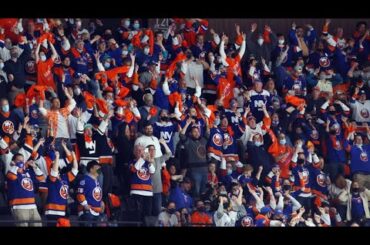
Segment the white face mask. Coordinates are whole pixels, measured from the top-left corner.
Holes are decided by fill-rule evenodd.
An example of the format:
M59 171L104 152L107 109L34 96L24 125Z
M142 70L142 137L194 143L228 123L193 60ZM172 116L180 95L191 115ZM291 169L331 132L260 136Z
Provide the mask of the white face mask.
M109 62L105 62L104 64L104 68L108 69L109 67L110 69L110 63Z
M258 41L257 41L260 46L263 44L264 40L261 38L259 38Z
M283 45L285 41L284 39L279 39L278 41L280 45Z
M145 48L144 50L144 54L147 55L149 54L150 49L149 48Z
M74 90L74 94L78 96L79 94L80 96L81 90L80 88L79 88L75 88Z
M285 145L286 143L286 139L283 139L278 142L282 145Z
M258 141L254 143L256 144L255 145L258 147L262 145L263 143L259 141Z
M220 123L220 118L216 118L214 122L214 125L218 126Z
M127 29L130 25L130 20L125 20L124 23L124 25Z
M128 54L128 50L123 50L122 53L122 55L127 56Z
M134 23L133 26L134 29L137 30L140 28L140 24L138 23Z
M46 61L46 56L45 55L41 55L40 57L41 61L44 61L42 62Z
M4 63L0 63L0 70L2 70L4 66Z
M362 146L362 144L357 144L357 145L360 149Z

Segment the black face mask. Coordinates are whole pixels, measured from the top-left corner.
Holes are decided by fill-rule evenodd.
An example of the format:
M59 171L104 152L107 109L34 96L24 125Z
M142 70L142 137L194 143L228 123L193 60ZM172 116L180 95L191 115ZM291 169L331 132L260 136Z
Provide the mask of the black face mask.
M192 58L192 54L191 53L187 53L186 56L187 59L191 59Z
M205 212L206 210L207 209L203 206L201 207L199 207L198 210L200 212Z
M354 187L353 189L352 187L352 192L354 193L358 193L359 192L359 188L358 187Z
M335 135L336 135L336 130L330 130L330 134Z
M170 214L174 214L176 210L173 208L169 208L171 209L167 209L167 212Z
M195 120L198 118L195 116L190 117Z
M223 106L219 106L217 107L218 111L222 111L223 110Z
M161 120L164 121L168 121L170 119L167 117L161 117Z
M297 164L301 164L300 165L304 164L305 160L303 159L298 159L297 162Z
M64 69L65 68L69 68L71 66L63 64Z
M329 111L329 114L332 115L336 115L336 111Z
M283 185L283 190L286 191L290 191L291 189L291 185Z
M229 207L229 203L227 202L228 203L223 203L223 208L226 209Z

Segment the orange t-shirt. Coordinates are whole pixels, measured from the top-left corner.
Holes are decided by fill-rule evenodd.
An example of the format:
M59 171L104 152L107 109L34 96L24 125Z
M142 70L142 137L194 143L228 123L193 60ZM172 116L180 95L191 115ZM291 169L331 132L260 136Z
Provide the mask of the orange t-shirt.
M43 61L39 60L37 64L37 84L39 85L43 85L51 87L55 90L56 90L56 86L54 80L52 70L51 70L54 64L53 60L51 58L43 62Z

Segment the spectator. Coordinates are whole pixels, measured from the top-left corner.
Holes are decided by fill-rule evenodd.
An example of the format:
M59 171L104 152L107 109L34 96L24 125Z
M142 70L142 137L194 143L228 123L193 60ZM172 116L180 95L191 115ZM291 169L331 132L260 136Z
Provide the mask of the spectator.
M176 210L175 206L176 207L174 202L169 202L166 209L161 212L158 217L158 226L163 227L172 227L179 226L177 215L175 214Z
M196 211L193 212L191 216L192 227L193 226L199 226L204 227L208 226L212 224L212 218L206 213L206 209L204 204L203 201L199 200L196 204Z

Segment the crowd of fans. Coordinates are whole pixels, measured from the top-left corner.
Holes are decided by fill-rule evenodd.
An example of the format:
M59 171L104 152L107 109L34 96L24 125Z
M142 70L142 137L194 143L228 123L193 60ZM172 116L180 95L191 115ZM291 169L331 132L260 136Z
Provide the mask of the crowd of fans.
M292 23L289 33L274 33L270 26L253 24L246 31L235 25L235 41L223 33L216 33L205 19L171 19L168 29L161 31L141 27L141 19L117 19L117 28L107 28L101 19L92 19L83 24L81 19L22 19L2 21L11 25L0 25L0 202L4 213L11 213L18 226L41 226L42 218L51 226L69 226L69 217L77 215L84 225L97 225L103 221L140 220L143 225L164 226L195 226L199 227L218 226L266 227L297 226L366 226L370 224L369 202L370 196L370 38L367 22L358 22L350 36L344 36L342 27L332 30L329 19L324 21L322 30L316 30L309 24L303 27Z

